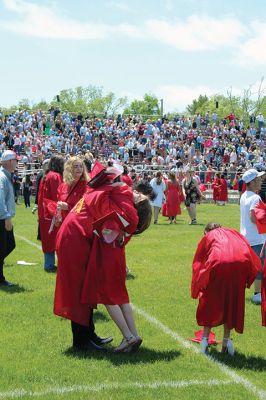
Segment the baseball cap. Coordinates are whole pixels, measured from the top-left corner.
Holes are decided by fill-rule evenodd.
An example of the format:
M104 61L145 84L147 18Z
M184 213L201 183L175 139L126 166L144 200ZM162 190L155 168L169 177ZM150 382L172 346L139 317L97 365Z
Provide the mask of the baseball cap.
M243 174L242 179L243 179L245 183L250 183L250 182L258 177L263 176L265 173L265 171L258 172L256 169L249 169Z
M266 169L264 165L260 163L255 163L253 166L257 171L262 172L260 171L265 171Z
M16 160L20 160L21 158L22 157L18 157L16 153L14 151L10 150L5 150L2 155L1 159L2 163L3 161Z

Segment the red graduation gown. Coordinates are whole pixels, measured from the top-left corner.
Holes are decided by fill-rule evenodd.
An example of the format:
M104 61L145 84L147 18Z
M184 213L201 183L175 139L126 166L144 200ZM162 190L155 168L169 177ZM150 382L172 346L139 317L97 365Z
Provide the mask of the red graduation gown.
M76 204L82 197L88 189L87 182L88 181L80 180L75 184L74 188L73 188L65 183L62 183L58 188L57 196L57 200L60 201L66 202L68 205L68 210L64 211L61 212L63 221L67 215Z
M106 252L106 256L102 254L93 253L94 260L90 259L94 236L92 224L95 221L113 211L117 211L123 217L131 223L126 229L130 234L134 232L136 228L138 220L136 209L133 205L133 195L131 190L127 185L117 186L106 185L95 189L89 188L87 192L67 216L62 225L57 235L56 248L58 260L58 265L55 294L54 309L55 314L86 326L89 324L89 319L90 311L92 304L81 302L81 296L85 281L87 269L90 267L89 259L93 264L93 270L97 263L102 270L107 271L110 263L113 272L119 282L123 279L125 289L125 274L124 249L119 248L119 252L115 252L117 271L114 271L114 261L109 258L113 256L112 248ZM111 290L107 285L107 280L105 288L109 291ZM125 291L121 294L124 302ZM115 296L116 286L113 290Z
M42 249L44 253L50 253L55 251L55 245L56 235L58 230L55 226L51 233L49 233L49 228L50 228L53 216L46 212L45 211L45 201L57 201L57 191L59 186L62 182L62 175L56 172L51 171L45 176L47 177L41 179L38 198L38 213L40 228L40 233L42 245Z
M256 218L256 223L258 230L259 233L266 233L266 206L264 202L260 201L256 208L254 210ZM262 325L266 327L266 268L265 263L266 265L266 259L264 263L263 275L261 285L262 304L261 308L262 318Z
M180 193L179 182L173 183L169 180L168 182L167 180L167 186L166 207L166 215L164 216L170 216L168 217L179 215L181 214L180 202L181 204L180 196L179 191Z
M225 179L221 178L220 181L220 191L218 200L221 201L228 201L228 187L227 183Z
M220 200L221 183L219 178L215 178L212 185L213 189L213 200L215 201Z
M234 329L239 333L243 333L244 321L245 299L245 289L251 285L254 281L261 268L260 260L243 236L238 232L232 229L226 228L218 228L207 233L202 239L199 244L193 260L193 270L191 290L191 294L193 298L199 298L199 302L197 312L197 319L198 325L203 326L212 327L227 323L229 329Z

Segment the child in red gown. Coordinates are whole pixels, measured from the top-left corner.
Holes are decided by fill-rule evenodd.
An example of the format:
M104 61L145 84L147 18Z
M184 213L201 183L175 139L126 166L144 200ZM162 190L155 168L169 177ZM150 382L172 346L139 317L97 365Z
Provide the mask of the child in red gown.
M261 268L260 260L243 236L238 232L232 229L222 227L218 224L214 223L208 223L205 229L205 234L199 244L193 260L193 267L191 291L192 298L198 298L199 302L197 312L197 324L204 327L203 337L201 343L201 352L207 352L209 334L212 327L224 324L224 335L222 347L222 351L228 351L232 356L234 352L233 344L230 338L230 332L233 328L239 333L243 333L244 321L245 299L245 288L251 286Z

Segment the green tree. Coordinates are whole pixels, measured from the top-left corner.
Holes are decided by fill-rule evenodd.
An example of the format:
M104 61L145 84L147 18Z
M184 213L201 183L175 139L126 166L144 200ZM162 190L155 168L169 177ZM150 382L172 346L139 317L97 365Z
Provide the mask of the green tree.
M205 95L201 95L197 98L199 99L194 99L192 102L192 104L188 105L186 109L190 115L194 115L199 112L201 111L205 104L209 102L209 98Z
M147 116L147 117L160 115L159 102L158 98L155 95L146 93L143 98L143 100L138 100L136 99L132 101L128 107L124 109L124 113L125 115L129 114Z
M106 113L114 113L121 109L125 106L127 99L125 98L117 98L114 93L110 92L111 93L104 94L102 87L99 87L90 85L86 87L80 86L74 89L69 89L60 91L59 95L60 101L60 107L63 111L78 112L104 115ZM51 104L54 106L58 106L57 97L55 96Z

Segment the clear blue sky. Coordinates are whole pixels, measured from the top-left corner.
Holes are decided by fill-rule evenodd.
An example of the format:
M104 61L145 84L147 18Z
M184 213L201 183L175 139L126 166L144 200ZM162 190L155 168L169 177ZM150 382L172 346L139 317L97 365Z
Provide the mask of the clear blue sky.
M103 86L105 91L112 91L118 96L126 96L130 99L140 98L147 92L156 94L159 99L164 98L165 111L184 110L185 106L200 94L225 93L231 87L236 95L253 83L255 91L258 83L265 74L266 60L266 0L258 0L246 2L238 0L223 1L207 0L142 0L100 0L96 1L78 0L0 0L0 30L1 46L0 69L1 82L0 95L0 106L10 106L25 97L35 102L43 98L49 101L63 89L89 85Z

